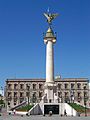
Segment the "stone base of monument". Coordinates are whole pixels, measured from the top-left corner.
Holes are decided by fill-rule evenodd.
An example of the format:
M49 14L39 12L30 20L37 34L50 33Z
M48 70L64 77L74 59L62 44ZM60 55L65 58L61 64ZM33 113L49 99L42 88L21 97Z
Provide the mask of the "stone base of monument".
M48 114L52 113L52 115L55 114L59 114L59 104L44 104L44 114Z
M78 115L76 110L71 107L68 103L45 103L42 105L39 104L43 115L49 115L50 111L52 112L52 115L57 115L64 116L68 115L66 116L77 116ZM66 113L65 114L65 112L66 112Z
M44 86L44 93L45 93L43 97L42 98L41 102L39 104L41 113L39 114L48 115L50 114L51 111L53 116L54 113L55 114L63 116L66 114L68 116L76 116L77 114L76 110L75 110L67 103L61 103L60 99L57 95L57 85L54 83L48 83L46 82Z
M45 97L43 102L46 103L58 103L58 97L56 93L57 87L57 85L53 83L45 83L44 88Z

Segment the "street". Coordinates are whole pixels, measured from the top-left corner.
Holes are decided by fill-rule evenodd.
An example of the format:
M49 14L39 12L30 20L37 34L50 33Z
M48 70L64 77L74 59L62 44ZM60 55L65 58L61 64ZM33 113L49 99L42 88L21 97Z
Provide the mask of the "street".
M50 120L48 119L53 120L66 120L64 119L69 120L90 120L90 119L89 115L88 117L81 116L83 117L62 117L58 115L54 115L50 116L46 115L47 116L38 115L24 116L17 115L19 116L15 115L6 115L8 114L0 116L0 120Z

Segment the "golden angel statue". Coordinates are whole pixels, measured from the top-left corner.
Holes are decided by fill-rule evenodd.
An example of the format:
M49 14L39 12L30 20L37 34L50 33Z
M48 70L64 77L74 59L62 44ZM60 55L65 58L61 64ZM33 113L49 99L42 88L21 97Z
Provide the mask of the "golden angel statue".
M59 15L57 14L45 13L44 12L44 15L47 19L47 23L48 21L49 25L51 25L53 19L54 19Z

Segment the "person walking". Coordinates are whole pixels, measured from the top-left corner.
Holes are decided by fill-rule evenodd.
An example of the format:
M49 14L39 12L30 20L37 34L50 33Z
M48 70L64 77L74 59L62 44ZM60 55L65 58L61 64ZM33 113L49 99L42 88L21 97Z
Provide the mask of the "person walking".
M64 112L64 116L67 116L67 113L65 108Z

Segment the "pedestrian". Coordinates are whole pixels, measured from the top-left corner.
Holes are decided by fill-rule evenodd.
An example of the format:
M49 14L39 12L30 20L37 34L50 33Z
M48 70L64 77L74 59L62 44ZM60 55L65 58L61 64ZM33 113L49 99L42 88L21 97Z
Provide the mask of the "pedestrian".
M0 106L0 113L2 110L2 106Z
M15 116L16 111L15 108L13 111L13 112Z
M65 108L64 112L64 116L67 116L67 113Z
M53 115L52 114L52 111L49 111L49 116Z

